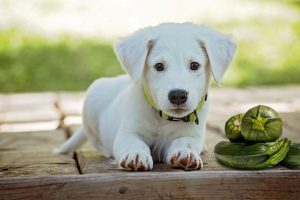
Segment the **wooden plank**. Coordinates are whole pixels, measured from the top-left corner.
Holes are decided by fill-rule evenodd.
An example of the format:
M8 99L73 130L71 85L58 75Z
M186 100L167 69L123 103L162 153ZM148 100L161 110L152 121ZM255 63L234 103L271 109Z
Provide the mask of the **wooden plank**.
M97 173L106 173L113 172L122 173L122 171L118 169L116 164L114 160L104 157L101 153L97 152L90 142L88 140L81 148L76 151L76 155L78 162L79 167L82 174ZM77 125L73 125L68 127L68 129L71 135L81 126Z
M203 155L201 155L201 157L203 161L204 166L203 167L203 171L225 171L232 170L232 169L225 166L217 162L217 161L214 155L214 147L218 142L222 141L226 141L227 139L223 136L213 130L208 129L207 131L206 138L207 152Z
M119 169L116 161L105 157L98 152L92 151L79 150L76 154L77 154L78 163L82 174L105 173L103 174L110 173L127 173L129 172L125 171ZM169 166L166 165L161 163L155 163L153 168L151 172L164 172L179 171L177 172L183 171L180 169L174 169Z
M1 178L6 177L34 176L62 175L71 174L78 174L78 170L76 164L74 160L71 156L61 155L55 155L51 152L25 152L19 151L21 152L0 152L0 181L1 183Z
M300 86L298 85L278 85L276 86L270 86L252 87L248 87L248 90L251 92L249 93L256 94L252 96L255 96L257 98L272 99L278 101L284 101L294 99L299 99L299 92L296 91L300 91Z
M53 129L57 128L60 116L55 107L54 103L56 99L56 95L53 93L44 93L28 94L23 94L1 95L0 96L1 101L0 106L0 132L12 132L29 131L46 130Z
M64 132L61 128L57 130L51 131L28 132L5 133L4 132L0 133L0 151L6 151L25 152L23 151L30 152L38 152L36 151L45 152L50 152L55 148L65 141L65 137Z
M225 173L221 171L207 172L200 171L180 172L167 172L163 173L155 172L125 173L118 173L96 174L76 176L57 176L45 177L1 179L0 184L0 199L49 199L53 200L58 199L71 199L75 200L80 199L131 199L129 200L139 199L235 199L299 199L300 193L300 170L294 171L229 171Z
M57 129L59 126L59 121L57 120L53 121L37 122L18 123L2 124L0 124L0 133L3 132L24 132L43 131L48 131Z
M72 116L68 115L70 116L65 116L63 120L63 123L65 127L80 125L81 125L82 121L82 117L78 115L79 116L70 115Z
M283 133L282 137L288 137L292 142L296 143L300 143L300 128L299 124L300 120L300 113L280 113L280 114L282 117L284 125L283 129Z
M294 112L292 113L280 113L281 116L283 120L284 125L288 128L292 129L296 131L298 131L298 132L300 136L300 123L299 125L300 119L300 112Z
M53 149L58 147L64 142L65 138L63 130L59 130L55 131L20 133L0 133L0 177L32 176L50 175L67 174L78 174L78 171L76 163L72 156L66 155L56 155L52 153Z
M61 110L66 116L70 115L74 115L76 116L81 115L82 111L83 102L85 97L85 93L83 92L62 92L64 93L59 93L58 96L59 106Z
M230 116L228 115L217 115L211 114L208 116L207 123L207 130L211 131L220 135L220 137L225 138L225 124L227 120Z
M36 122L40 122L49 121L59 120L60 116L55 107L54 104L43 104L45 105L35 106L30 106L24 105L24 108L18 110L14 109L8 109L0 113L0 123L2 124L15 123Z
M213 87L210 91L210 95L215 103L211 105L218 105L221 101L221 103L225 102L229 104L236 102L240 103L249 102L263 101L280 102L289 102L289 101L299 99L299 93L295 92L300 90L300 85L296 85L294 86L287 86L265 87L248 87L244 88L222 87Z
M262 104L268 105L270 106L279 112L300 112L300 98L299 94L294 91L300 91L300 86L278 86L274 87L269 87L241 88L220 88L216 87L211 89L209 94L211 99L210 108L210 113L229 115L232 115L236 113L245 112L250 108L257 105Z
M29 107L38 107L46 105L53 105L57 98L57 94L48 92L44 92L42 93L22 93L18 94L0 95L1 102L0 105L0 113L1 111L12 110L21 110L25 109L25 110Z

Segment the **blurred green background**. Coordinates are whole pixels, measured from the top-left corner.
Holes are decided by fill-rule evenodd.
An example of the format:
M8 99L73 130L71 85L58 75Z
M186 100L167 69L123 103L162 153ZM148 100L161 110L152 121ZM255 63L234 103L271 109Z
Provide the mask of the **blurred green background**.
M114 76L123 72L113 52L112 45L115 38L76 35L69 32L61 32L53 37L43 33L31 31L17 24L0 27L0 92L4 93L17 92L72 90L85 90L94 79L105 76ZM252 15L245 17L237 15L224 21L220 20L197 19L193 21L200 23L204 22L208 25L226 33L231 33L238 43L237 53L231 66L224 78L223 85L240 87L258 85L296 84L300 84L300 1L250 1L262 9L269 8L274 9L269 16ZM53 4L49 3L43 5L44 12L50 12L54 15L60 4ZM14 5L7 1L0 1L0 5L13 9ZM240 1L242 6L245 1ZM259 12L264 14L264 9Z

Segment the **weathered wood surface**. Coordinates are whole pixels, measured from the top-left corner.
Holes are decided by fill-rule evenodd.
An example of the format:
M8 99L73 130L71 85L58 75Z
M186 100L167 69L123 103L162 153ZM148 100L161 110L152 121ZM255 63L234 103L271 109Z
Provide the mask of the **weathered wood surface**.
M85 93L81 92L83 93L76 92L78 93L74 93L68 92L70 93L63 92L65 93L59 93L58 95L58 99L57 99L60 105L61 110L64 114L68 116L73 115L81 115L82 111L82 107L85 96Z
M65 138L63 130L59 130L55 131L39 132L15 133L0 133L0 182L2 177L34 176L51 175L58 175L77 174L79 173L77 167L76 162L71 155L56 155L52 153L53 149L58 147L58 145L64 142Z
M20 178L4 179L0 180L6 184L0 184L0 199L47 199L51 200L60 199L129 199L133 200L136 199L281 199L299 199L300 171L229 171L225 173L221 171L203 172L205 171L177 172L142 172L134 173L130 172L124 173L105 173L75 176L62 176L36 177L25 179Z
M55 105L49 105L45 104L47 105L32 106L28 106L24 108L20 109L13 109L7 110L1 113L0 118L0 122L3 124L19 123L32 122L54 121L59 119L59 115L56 110L54 106Z
M47 105L53 105L53 102L55 102L57 98L57 94L55 93L43 92L45 93L32 93L18 94L0 95L0 110L1 112L7 110L12 110L27 109L28 105L30 107L37 107Z
M59 121L60 116L56 109L54 104L57 99L57 94L53 93L33 93L31 94L20 94L4 95L0 95L0 132L20 132L29 131L46 130L50 128L57 128Z
M188 172L178 169L173 169L163 164L154 164L154 171L137 173L118 170L115 161L102 157L101 153L95 151L91 144L87 143L73 155L60 156L52 153L53 149L59 147L78 127L81 122L81 111L84 93L49 93L6 95L0 95L0 199L106 199L110 198L119 199L171 199L175 198L210 199L299 199L300 193L300 170L290 170L280 166L264 170L249 171L232 169L219 164L214 157L213 150L216 143L222 140L226 140L224 132L225 121L232 115L240 112L244 112L251 107L258 104L270 105L281 114L284 122L283 136L288 137L294 142L300 142L300 86L287 86L289 87L265 88L247 88L243 89L227 88L213 88L210 94L211 106L207 121L207 144L208 150L206 154L201 156L204 163L204 169L200 171L192 171Z
M55 120L55 121L34 122L19 123L15 123L1 124L0 127L0 132L7 132L5 133L14 132L28 132L46 130L53 130L59 127L60 123L59 120Z

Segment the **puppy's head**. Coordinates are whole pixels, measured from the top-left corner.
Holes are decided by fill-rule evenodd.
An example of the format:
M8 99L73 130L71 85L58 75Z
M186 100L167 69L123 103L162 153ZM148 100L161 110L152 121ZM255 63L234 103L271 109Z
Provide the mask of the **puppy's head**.
M188 23L184 24L175 24L169 23L144 29L118 42L115 47L115 51L122 65L128 73L134 82L142 82L149 92L159 109L171 116L176 117L183 117L195 110L206 92L210 82L211 73L218 84L222 77L233 57L236 47L235 43L228 37L219 33L216 31L207 27Z

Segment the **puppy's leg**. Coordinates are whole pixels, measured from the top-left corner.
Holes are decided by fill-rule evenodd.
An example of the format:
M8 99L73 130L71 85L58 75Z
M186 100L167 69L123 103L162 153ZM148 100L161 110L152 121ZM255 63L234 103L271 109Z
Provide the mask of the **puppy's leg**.
M151 152L149 147L147 146L145 142L140 139L137 135L133 134L126 133L122 133L117 135L117 137L114 143L114 155L118 162L119 166L121 169L137 171L147 171L152 169L153 167L153 160L151 156Z
M185 170L191 170L200 169L203 167L203 163L200 157L200 154L202 149L201 138L199 137L183 137L173 140L171 143L165 154L165 159L167 164L172 166L175 168L181 168Z

